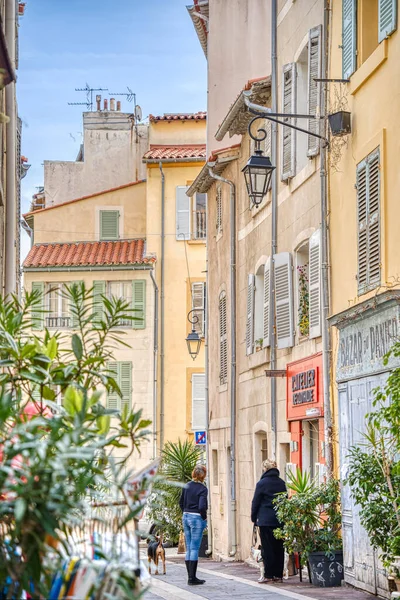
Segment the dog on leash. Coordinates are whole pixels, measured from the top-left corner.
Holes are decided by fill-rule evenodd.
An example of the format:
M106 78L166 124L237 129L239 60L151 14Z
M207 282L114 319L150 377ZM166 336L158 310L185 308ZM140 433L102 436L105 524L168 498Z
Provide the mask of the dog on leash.
M165 548L163 544L163 535L161 534L160 536L156 536L156 541L149 540L147 549L148 563L148 570L150 575L152 574L151 569L151 563L153 562L155 566L155 575L159 574L158 568L159 560L161 560L163 565L163 574L166 575L166 557Z
M264 564L261 552L261 545L259 548L253 551L253 558L257 563L260 570L260 580L263 580L265 575ZM289 575L288 567L289 563L289 555L285 552L284 558L284 562L283 579L288 579Z

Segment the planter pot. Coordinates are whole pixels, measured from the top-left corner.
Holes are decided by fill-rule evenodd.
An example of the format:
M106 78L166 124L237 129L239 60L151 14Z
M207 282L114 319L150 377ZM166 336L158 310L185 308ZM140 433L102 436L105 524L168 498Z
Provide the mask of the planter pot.
M199 557L203 558L207 558L206 549L207 551L208 543L208 537L207 535L203 535L199 551Z
M310 553L308 560L311 583L316 586L321 587L332 587L341 586L341 582L344 578L343 557L343 551L336 551L328 556L323 552L316 552Z
M331 130L333 136L341 136L348 135L351 131L351 113L346 111L340 111L327 116L328 118Z

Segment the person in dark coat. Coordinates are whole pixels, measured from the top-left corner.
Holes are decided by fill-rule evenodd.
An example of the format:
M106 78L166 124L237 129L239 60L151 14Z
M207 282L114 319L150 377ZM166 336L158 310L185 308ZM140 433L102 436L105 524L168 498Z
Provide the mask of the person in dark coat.
M284 558L284 551L283 540L277 539L274 535L274 531L282 526L277 518L274 506L273 501L277 494L286 492L286 484L279 476L280 474L275 461L268 459L263 462L263 474L256 486L251 509L251 521L259 527L261 546L261 552L264 564L264 577L258 579L259 583L268 583L278 581L282 581L283 576Z

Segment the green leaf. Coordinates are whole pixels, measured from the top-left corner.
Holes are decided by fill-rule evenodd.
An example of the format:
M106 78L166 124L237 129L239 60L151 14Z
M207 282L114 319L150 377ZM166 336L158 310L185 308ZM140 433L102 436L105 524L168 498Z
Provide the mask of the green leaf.
M73 334L71 341L73 351L77 360L81 360L83 356L83 348L82 341L79 335L77 334Z
M56 358L58 350L58 345L57 341L55 337L52 337L49 341L46 348L47 352L46 353L48 357L52 360Z
M82 392L73 386L69 386L66 390L64 395L64 399L63 403L64 407L70 415L74 415L82 410L83 404L83 396Z
M19 522L24 518L27 508L27 504L25 498L21 497L18 497L15 503L14 514L16 521Z
M47 386L43 386L42 392L42 396L44 399L53 401L55 399L56 395L55 391L49 387Z
M104 435L108 433L110 429L111 419L109 415L103 415L98 417L97 417L96 421L98 426L98 432L100 435Z

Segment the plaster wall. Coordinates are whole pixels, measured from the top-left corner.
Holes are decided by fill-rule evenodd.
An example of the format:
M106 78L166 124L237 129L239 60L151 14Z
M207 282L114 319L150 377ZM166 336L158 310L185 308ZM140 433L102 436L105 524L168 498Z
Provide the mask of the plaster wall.
M205 138L206 120L199 120L197 121L191 120L189 121L158 121L152 122L149 131L149 143L154 145L201 144L206 144Z

